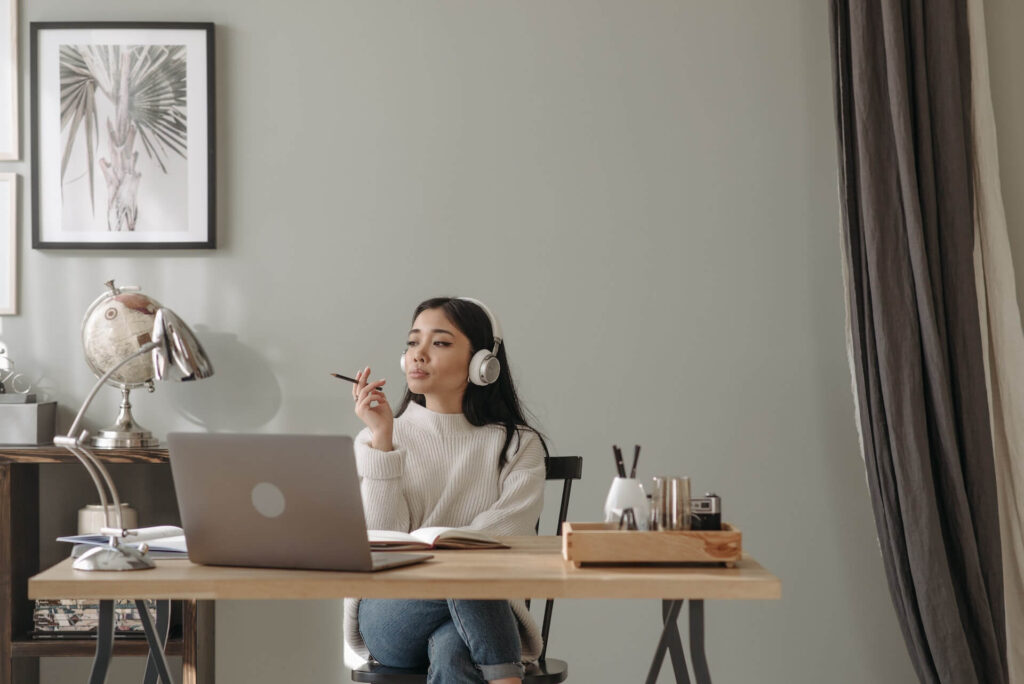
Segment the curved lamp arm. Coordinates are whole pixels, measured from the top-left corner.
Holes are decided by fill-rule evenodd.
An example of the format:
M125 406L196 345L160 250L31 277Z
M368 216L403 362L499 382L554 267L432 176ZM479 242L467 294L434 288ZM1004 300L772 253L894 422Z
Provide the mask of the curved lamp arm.
M120 499L116 487L105 466L84 444L88 434L86 430L76 433L85 413L99 390L115 372L129 362L161 346L159 342L152 341L143 345L135 352L122 360L106 372L95 384L83 403L70 428L67 435L54 437L54 444L65 448L70 452L86 467L99 493L104 512L104 519L107 527L103 530L105 534L111 526L110 512L106 492L109 491L113 500L114 512L113 526L123 537L124 531ZM114 534L111 534L112 543L116 543Z

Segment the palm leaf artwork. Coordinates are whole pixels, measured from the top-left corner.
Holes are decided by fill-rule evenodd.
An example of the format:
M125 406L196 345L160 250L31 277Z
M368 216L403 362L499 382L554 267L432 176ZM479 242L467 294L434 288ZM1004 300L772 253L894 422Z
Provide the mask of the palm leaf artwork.
M94 171L100 140L97 107L97 92L114 107L114 116L106 119L107 155L97 160L107 184L107 224L110 231L133 231L138 217L137 192L141 176L135 142L140 141L148 156L167 174L166 160L171 153L186 159L187 145L186 90L186 48L182 45L161 46L157 45L134 46L96 45L85 46L63 45L60 49L61 124L65 139L61 170L62 186L69 161L77 143L84 138L90 201L95 216Z

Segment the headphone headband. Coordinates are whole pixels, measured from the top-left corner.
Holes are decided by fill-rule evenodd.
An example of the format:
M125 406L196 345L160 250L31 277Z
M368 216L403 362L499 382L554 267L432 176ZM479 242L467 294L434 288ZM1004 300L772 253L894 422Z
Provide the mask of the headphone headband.
M477 299L466 297L456 297L456 299L470 302L477 305L482 309L489 319L491 324L492 334L495 342L494 347L494 353L497 353L497 349L503 339L502 328L497 318L484 303Z

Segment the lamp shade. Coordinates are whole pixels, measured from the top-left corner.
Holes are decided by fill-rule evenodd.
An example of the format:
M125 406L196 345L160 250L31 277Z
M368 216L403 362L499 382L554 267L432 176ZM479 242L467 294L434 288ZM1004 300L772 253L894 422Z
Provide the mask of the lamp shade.
M155 377L159 380L188 381L207 378L213 375L213 366L201 345L190 328L170 309L160 308L156 313L151 340L158 345L151 351Z

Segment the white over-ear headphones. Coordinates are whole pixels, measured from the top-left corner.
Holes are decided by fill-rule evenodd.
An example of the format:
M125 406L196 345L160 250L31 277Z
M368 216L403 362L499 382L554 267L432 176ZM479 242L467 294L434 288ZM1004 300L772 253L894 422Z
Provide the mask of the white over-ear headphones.
M497 356L499 348L503 338L502 330L499 322L495 315L479 300L467 297L456 297L458 299L470 302L480 307L487 316L491 324L492 335L494 339L494 345L492 350L480 349L472 357L469 366L469 381L478 386L485 386L494 383L500 375L501 366ZM400 364L404 374L405 366L406 352L402 353Z

